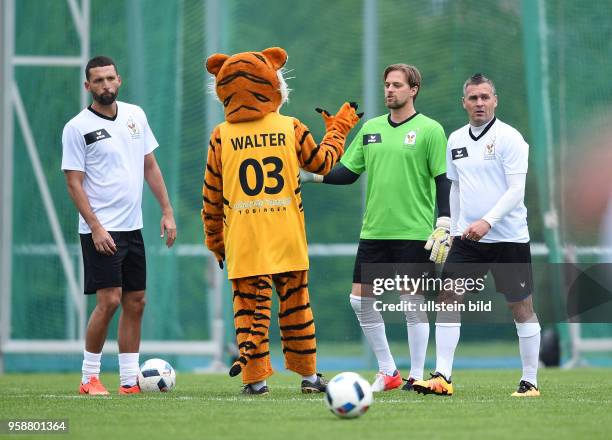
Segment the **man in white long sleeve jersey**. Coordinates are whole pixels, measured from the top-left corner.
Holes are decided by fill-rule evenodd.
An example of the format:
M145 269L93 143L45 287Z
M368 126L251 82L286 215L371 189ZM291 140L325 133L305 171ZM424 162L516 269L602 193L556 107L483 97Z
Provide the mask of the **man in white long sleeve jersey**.
M511 396L522 397L534 397L540 395L537 385L537 373L540 339L540 326L532 305L532 291L533 287L529 235L527 224L527 211L523 201L528 163L528 145L518 131L495 117L497 98L493 82L482 74L475 74L464 83L462 102L470 123L450 134L447 149L447 176L452 182L450 200L452 246L443 270L443 279L481 278L491 270L497 291L504 294L516 324L522 364L522 376L517 390ZM439 311L436 318L436 369L431 379L414 382L413 386L416 391L426 394L453 395L451 377L453 360L460 333L460 313L452 311ZM444 302L460 300L458 295L451 292L443 292Z

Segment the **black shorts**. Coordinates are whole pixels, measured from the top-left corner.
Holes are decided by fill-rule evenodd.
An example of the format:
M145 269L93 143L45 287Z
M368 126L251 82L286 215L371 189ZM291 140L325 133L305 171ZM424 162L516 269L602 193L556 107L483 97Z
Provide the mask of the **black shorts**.
M483 278L490 270L494 278L496 290L506 296L507 301L512 302L520 301L531 295L533 288L533 282L530 247L530 243L499 242L495 243L484 243L463 239L459 235L453 239L451 248L442 272L442 278L458 279L457 278L471 279Z
M435 272L435 264L429 260L429 251L423 249L427 241L409 240L386 240L360 239L354 267L353 279L354 283L372 284L374 278L388 278L393 277L397 274L418 278Z
M145 250L141 230L132 231L108 231L115 243L117 250L115 254L108 256L97 252L92 239L92 234L80 234L81 245L83 255L85 284L84 289L84 294L93 294L100 289L114 287L122 287L123 291L138 291L146 289L146 263Z

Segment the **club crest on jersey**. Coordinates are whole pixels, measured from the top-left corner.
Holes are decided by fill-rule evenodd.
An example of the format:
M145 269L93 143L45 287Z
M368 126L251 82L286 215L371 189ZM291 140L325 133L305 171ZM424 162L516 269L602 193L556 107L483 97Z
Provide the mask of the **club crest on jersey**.
M486 144L484 150L484 160L492 160L496 158L495 149L495 138L492 138L491 141Z
M407 133L404 139L404 145L413 146L415 145L417 135L415 131L411 131Z
M377 133L373 134L367 134L363 135L363 144L364 146L370 144L378 143L382 143L382 137L380 133Z
M140 137L140 132L138 127L131 117L130 117L127 122L127 127L133 139L135 139Z

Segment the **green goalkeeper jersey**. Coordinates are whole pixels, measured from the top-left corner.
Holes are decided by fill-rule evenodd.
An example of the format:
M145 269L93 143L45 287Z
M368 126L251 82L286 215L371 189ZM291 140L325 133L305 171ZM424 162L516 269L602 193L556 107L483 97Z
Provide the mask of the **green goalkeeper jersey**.
M344 166L353 172L359 174L367 171L366 209L360 236L361 239L383 239L426 240L433 230L436 188L434 178L446 172L446 138L442 125L418 112L409 119L399 124L391 122L389 115L383 115L367 121L353 140L341 161Z

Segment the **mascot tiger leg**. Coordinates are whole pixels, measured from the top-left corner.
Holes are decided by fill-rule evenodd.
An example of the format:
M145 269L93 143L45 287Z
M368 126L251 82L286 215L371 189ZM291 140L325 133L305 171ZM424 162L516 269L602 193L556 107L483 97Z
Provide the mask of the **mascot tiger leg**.
M238 346L240 353L239 359L235 361L230 370L230 376L235 376L242 372L242 379L244 384L250 384L264 380L273 374L273 370L271 366L269 351L269 330L272 294L272 277L268 275L255 276L235 279L232 280L233 292L233 299L234 321Z
M308 283L308 271L294 271L273 275L273 280L280 300L278 317L286 368L303 376L308 376L316 374L316 346L315 327L313 315L309 302Z
M310 376L316 374L316 343L314 319L309 301L308 286L308 271L294 271L271 276L266 275L242 278L232 280L234 295L233 299L234 311L234 320L240 356L234 363L230 371L230 376L235 376L242 372L243 383L247 384L262 381L273 374L269 352L269 328L271 308L272 282L276 288L280 300L278 317L286 368L303 376Z

